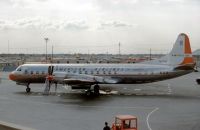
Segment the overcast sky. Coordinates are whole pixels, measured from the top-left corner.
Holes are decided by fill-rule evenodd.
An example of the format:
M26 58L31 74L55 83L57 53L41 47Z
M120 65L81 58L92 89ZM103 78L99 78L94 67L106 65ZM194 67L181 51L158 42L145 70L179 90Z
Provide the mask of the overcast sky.
M200 48L200 0L0 0L0 53L7 53L8 51L11 53L45 53L45 43L44 38L47 37L50 39L48 43L48 52L50 53L52 44L54 47L54 52L59 53L118 53L118 43L121 42L121 53L127 54L138 53L148 53L150 48L152 49L153 53L167 53L172 47L179 33L183 32L189 35L191 44L193 50Z

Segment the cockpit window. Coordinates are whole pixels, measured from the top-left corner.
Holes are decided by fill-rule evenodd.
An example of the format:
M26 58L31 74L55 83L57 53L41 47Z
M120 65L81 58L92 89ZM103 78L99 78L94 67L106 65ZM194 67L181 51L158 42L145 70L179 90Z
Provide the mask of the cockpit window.
M22 71L21 66L17 68L16 71L21 71L21 69Z

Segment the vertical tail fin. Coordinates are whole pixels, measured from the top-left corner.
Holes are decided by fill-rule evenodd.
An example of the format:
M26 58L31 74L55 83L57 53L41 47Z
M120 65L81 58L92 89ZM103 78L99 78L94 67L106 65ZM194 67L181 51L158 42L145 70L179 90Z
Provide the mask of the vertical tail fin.
M159 59L154 60L150 61L142 62L145 64L163 64L172 66L176 69L193 69L195 65L195 64L194 60L192 56L192 52L191 50L189 38L186 34L182 33L180 34L179 34L177 39L170 53L167 55Z
M181 32L178 37L171 51L168 56L168 64L175 66L176 68L185 69L189 69L193 68L195 64L194 60L192 56L192 52L191 50L189 38L186 34L182 33Z

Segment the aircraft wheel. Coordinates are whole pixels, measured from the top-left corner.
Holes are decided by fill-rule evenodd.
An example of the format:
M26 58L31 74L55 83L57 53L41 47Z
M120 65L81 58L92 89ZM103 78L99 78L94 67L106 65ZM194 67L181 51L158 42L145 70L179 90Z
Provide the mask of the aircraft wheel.
M196 80L197 84L200 84L200 78L199 78L197 79Z
M31 89L32 88L27 87L26 90L27 93L30 93Z
M99 95L100 94L99 89L100 88L99 85L95 85L94 88L94 93L95 95Z
M91 90L87 90L86 93L87 96L91 96L93 94Z
M200 81L197 81L197 84L200 85Z

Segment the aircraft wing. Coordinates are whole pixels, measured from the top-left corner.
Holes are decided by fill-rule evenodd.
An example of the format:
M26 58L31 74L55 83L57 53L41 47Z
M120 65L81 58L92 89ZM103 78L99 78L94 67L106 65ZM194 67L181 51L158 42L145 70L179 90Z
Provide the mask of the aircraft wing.
M53 74L54 78L53 77L54 81L56 81L61 83L70 84L68 85L74 84L72 85L79 84L94 84L98 83L105 84L103 83L110 84L114 84L118 83L118 80L116 79L111 78L113 77L107 77L97 76L82 74L69 74L61 72L58 72Z
M68 79L64 79L64 81L63 82L67 84L93 84L96 82L93 80L80 79L70 78Z

